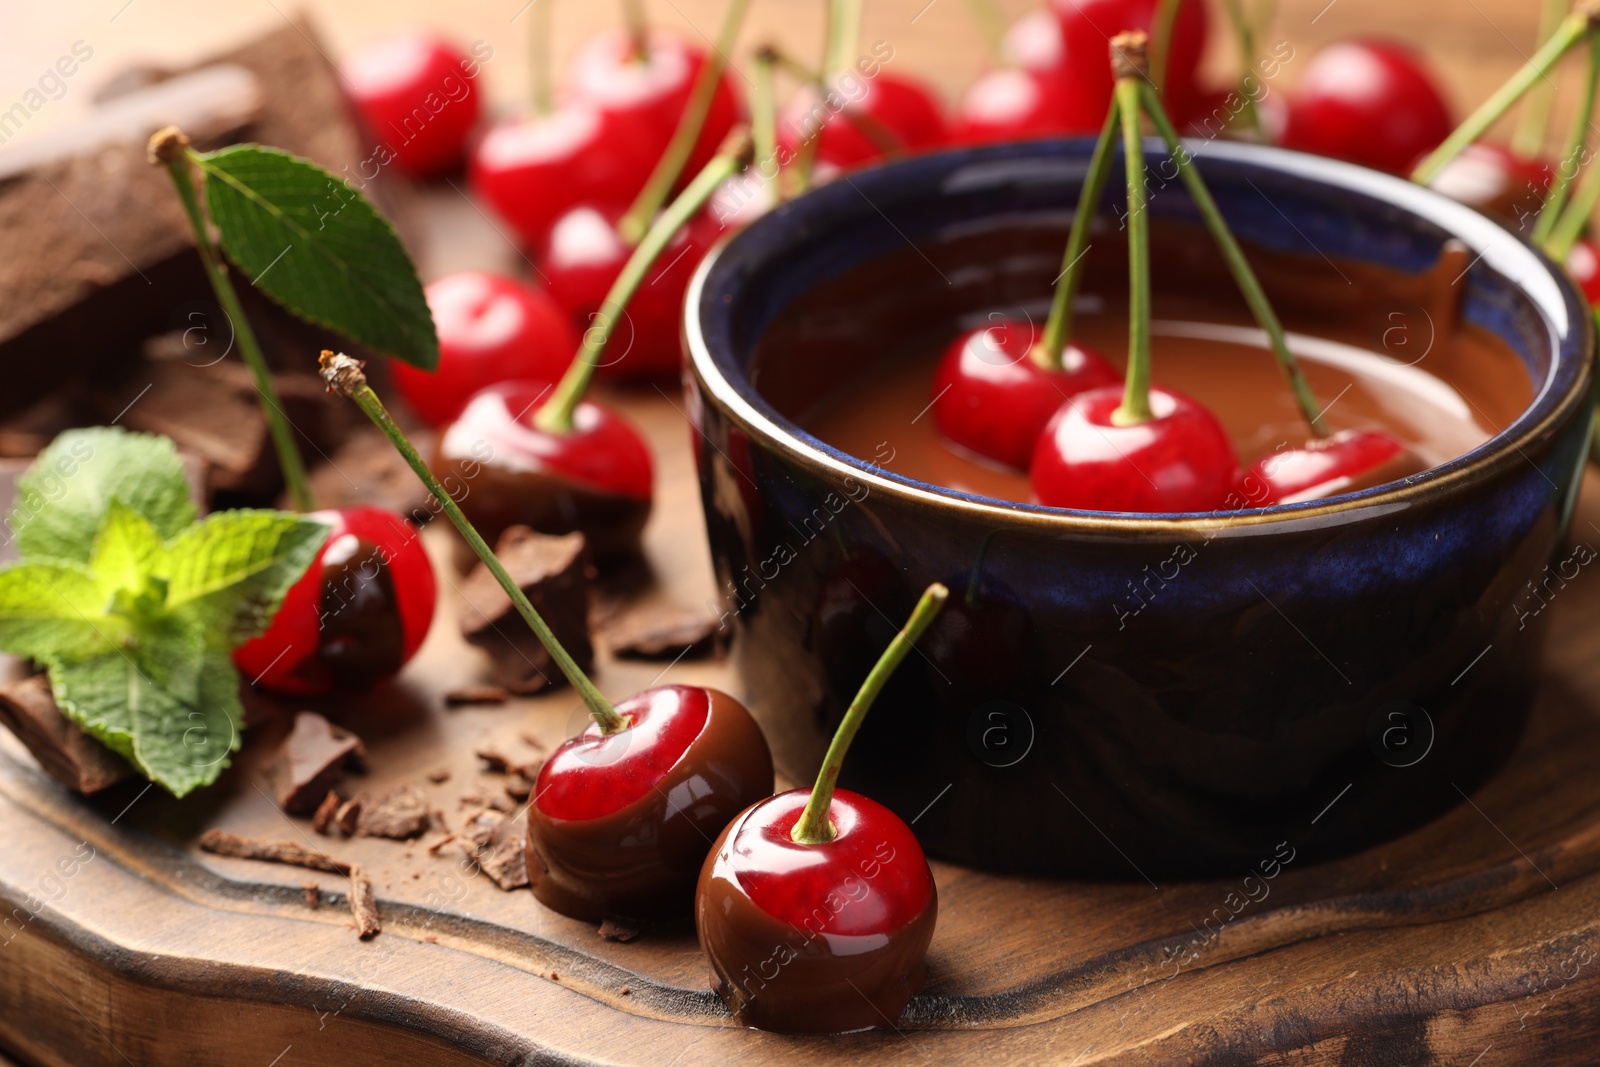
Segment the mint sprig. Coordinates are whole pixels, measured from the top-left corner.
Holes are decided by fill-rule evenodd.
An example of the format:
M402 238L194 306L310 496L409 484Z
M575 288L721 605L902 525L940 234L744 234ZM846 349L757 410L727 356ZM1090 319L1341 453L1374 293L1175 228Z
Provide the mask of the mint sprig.
M266 628L290 586L304 574L329 533L324 524L292 514L261 510L224 511L197 521L178 453L168 439L110 428L67 431L42 453L19 482L18 503L10 519L23 560L0 572L0 648L46 665L58 705L76 723L178 797L216 780L240 742L243 714L232 650Z

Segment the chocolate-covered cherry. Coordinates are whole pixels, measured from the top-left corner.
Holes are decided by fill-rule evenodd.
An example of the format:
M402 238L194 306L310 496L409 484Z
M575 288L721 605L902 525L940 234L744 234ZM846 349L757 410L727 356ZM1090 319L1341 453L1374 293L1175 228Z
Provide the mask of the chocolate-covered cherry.
M536 247L553 223L573 205L589 199L627 204L643 187L653 161L641 139L635 119L576 102L549 113L501 123L491 128L473 149L468 175L473 188L514 230L524 245Z
M596 722L554 750L539 772L528 814L527 866L534 896L549 908L575 918L597 921L611 914L646 920L686 917L691 912L698 874L715 836L743 809L772 792L774 777L770 753L760 729L741 704L723 692L700 687L670 685L646 690L616 705L615 713L627 724L609 732Z
M440 354L437 368L430 373L396 360L390 366L393 381L415 412L437 427L457 417L473 395L486 387L509 381L533 379L553 382L566 370L578 340L563 311L548 294L511 278L475 271L464 271L430 282L424 291L437 330Z
M1309 442L1301 447L1276 452L1259 460L1248 473L1267 487L1270 503L1292 503L1325 497L1391 480L1382 473L1407 453L1406 447L1390 434L1380 430L1352 429Z
M644 54L640 54L632 34L618 29L590 39L570 60L566 82L568 97L625 121L637 140L636 146L648 161L638 179L641 186L652 164L665 150L687 105L695 81L707 60L705 52L664 31L649 31ZM692 176L703 168L739 120L743 104L732 75L726 71L718 81L708 111L683 173Z
M234 650L233 661L246 679L275 692L297 695L320 695L335 691L362 691L397 673L421 645L432 621L436 598L435 574L415 528L399 516L382 508L362 506L314 513L308 517L330 525L329 537L304 576L290 588L266 632Z
M429 466L444 483L468 487L458 502L470 520L492 541L509 526L522 524L544 533L583 532L597 558L635 551L653 504L653 464L650 449L640 434L616 412L587 400L577 404L569 430L548 430L537 425L537 414L555 391L550 382L518 381L491 386L472 397L457 419L442 430Z
M827 107L814 87L801 90L784 108L780 123L780 142L790 154L797 153L806 137L816 130L816 113L826 114L817 135L816 161L846 169L884 157L891 151L912 151L939 146L948 138L946 122L936 92L920 80L882 70L873 78L863 80L859 91L844 108L834 111Z
M701 872L695 905L697 933L716 977L715 989L742 1025L790 1033L834 1033L894 1024L925 977L925 959L937 919L937 889L925 856L911 829L891 811L866 797L835 787L844 756L879 690L941 608L948 590L937 584L930 587L862 685L838 729L813 788L790 790L751 805L721 832Z
M480 101L475 84L477 63L446 42L433 35L419 32L401 35L366 46L352 54L341 67L352 102L368 130L392 149L396 166L412 177L429 178L453 169L461 161L468 136L480 114Z
M1068 344L1063 351L1059 369L1047 368L1048 358L1035 353L1040 339L1032 322L1003 319L991 325L971 330L958 337L946 350L935 373L933 385L933 416L940 433L952 442L973 453L1015 469L1026 470L1045 426L1065 401L1086 390L1117 383L1121 375L1099 355L1086 347Z
M1059 74L1081 108L1103 119L1112 97L1113 78L1102 60L1109 40L1120 32L1141 31L1152 37L1158 34L1157 17L1164 0L1051 0L1050 5L1059 23L1065 58ZM1161 97L1174 115L1185 116L1194 113L1193 97L1197 94L1195 78L1208 34L1208 18L1203 0L1178 0L1171 41L1166 43L1165 70L1161 80Z
M1279 142L1287 147L1360 163L1380 170L1401 173L1423 154L1440 144L1452 132L1450 113L1430 73L1412 49L1391 41L1359 40L1338 43L1323 49L1312 59L1288 102L1287 120Z
M1002 68L982 74L963 95L954 119L951 140L956 143L982 143L1097 131L1105 112L1086 106L1083 98L1073 93L1058 76L1019 68Z

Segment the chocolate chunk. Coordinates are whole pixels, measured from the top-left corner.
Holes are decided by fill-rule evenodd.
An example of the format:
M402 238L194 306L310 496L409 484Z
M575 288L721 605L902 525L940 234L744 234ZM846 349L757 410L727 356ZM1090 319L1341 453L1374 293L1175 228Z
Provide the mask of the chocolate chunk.
M362 809L356 823L356 832L363 836L388 838L395 840L409 840L422 834L429 826L430 812L425 798L411 786L403 785L388 792Z
M716 651L720 644L720 619L706 610L672 605L656 605L637 608L616 618L600 632L600 638L619 659L672 660L703 657Z
M359 817L367 799L365 793L360 793L343 804L337 811L333 823L344 836L352 836L356 831Z
M382 931L372 883L361 864L354 864L350 869L350 885L349 902L359 938L368 941Z
M331 832L337 813L342 806L342 801L336 792L329 791L314 813L312 820L313 829L319 834L329 836Z
M592 665L593 653L587 622L591 571L582 534L552 536L539 534L526 527L513 526L502 535L495 550L499 560L575 661L585 669ZM466 640L488 652L497 682L514 693L528 694L565 681L549 656L488 569L479 564L460 586L464 602L460 624Z
M55 702L47 676L41 673L0 689L0 720L32 754L46 773L68 788L85 795L96 793L137 774L129 764L66 718Z
M502 704L510 699L510 693L503 686L473 685L455 689L446 693L444 699L447 706L460 706L486 704Z
M641 931L635 924L625 918L614 916L605 916L599 928L599 934L605 940L625 943L630 942L638 938ZM625 987L624 993L628 992Z
M302 711L297 714L291 731L280 748L273 770L278 802L289 814L304 815L312 813L349 770L359 771L365 768L365 749L356 735L332 724L316 712Z
M304 898L307 906L313 909L318 909L321 905L321 893L318 885L311 882L305 882L302 887Z
M529 886L529 881L525 856L525 833L520 822L495 811L487 811L479 814L469 823L464 831L472 847L464 847L463 852L472 858L482 870L504 890L512 890Z
M203 851L226 857L274 862L342 875L350 873L350 865L315 850L290 842L249 838L218 829L209 829L200 836L198 844Z
M491 773L506 774L517 774L525 770L526 766L512 757L495 748L484 747L476 750L475 755L485 764L485 768Z

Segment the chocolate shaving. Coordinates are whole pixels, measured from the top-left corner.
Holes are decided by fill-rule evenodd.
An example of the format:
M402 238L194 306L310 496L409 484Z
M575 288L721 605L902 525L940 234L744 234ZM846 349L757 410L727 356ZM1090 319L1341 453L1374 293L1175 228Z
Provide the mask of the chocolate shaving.
M348 771L359 771L365 768L365 750L359 738L351 732L335 726L316 712L302 711L296 715L293 728L280 747L272 770L278 801L286 812L299 815L311 814Z
M600 638L619 659L668 660L700 658L719 651L722 630L719 618L703 609L687 608L675 605L650 605L636 608L617 618L600 632Z
M541 535L524 526L512 526L502 534L496 548L496 556L575 661L586 670L593 664L593 650L587 626L592 572L583 535L576 533L559 536ZM497 683L516 694L528 695L565 681L547 652L523 620L494 576L480 563L460 586L464 602L460 622L464 638L488 653Z
M363 807L356 822L356 832L362 836L381 837L396 840L407 840L417 837L429 827L430 810L425 798L410 785L403 785L388 792L375 801Z
M333 823L344 836L352 836L356 831L361 812L367 800L366 794L359 793L339 807L334 819Z
M484 811L475 816L467 825L464 832L473 847L463 847L463 852L474 860L481 869L504 890L510 891L529 885L525 856L525 835L519 822L495 811Z
M426 777L429 782L435 784L441 784L449 780L451 776L451 772L446 769L440 769L428 773Z
M319 886L315 883L311 882L305 882L302 886L305 903L312 909L319 909L321 905L321 894Z
M209 829L200 836L198 844L203 851L226 857L272 862L343 875L350 874L351 866L319 851L306 848L296 843L249 838L219 829Z
M33 755L48 775L68 788L85 795L96 793L135 775L135 770L120 757L84 732L62 714L54 699L48 677L37 675L0 689L0 720Z
M604 940L625 943L631 942L639 937L641 932L639 928L624 918L608 915L603 920L599 928L599 934Z
M331 836L331 831L334 821L343 802L336 792L328 792L312 817L312 824L314 831L321 835Z
M441 838L429 846L426 850L429 855L437 856L443 847L457 839L457 835L452 832L446 834Z
M529 765L522 762L498 749L487 747L476 749L475 755L484 762L488 771L492 773L515 775L521 774L525 775L530 769Z
M363 867L357 863L350 868L350 885L349 902L356 925L358 936L361 940L369 940L382 931L376 904L374 888Z
M510 692L502 686L486 685L470 685L451 690L445 694L444 699L447 706L453 707L475 705L494 705L506 703L510 698Z

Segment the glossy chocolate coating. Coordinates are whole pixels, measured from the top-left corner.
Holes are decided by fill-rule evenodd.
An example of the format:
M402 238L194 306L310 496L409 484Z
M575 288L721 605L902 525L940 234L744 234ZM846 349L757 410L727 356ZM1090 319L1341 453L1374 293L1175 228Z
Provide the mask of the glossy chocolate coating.
M315 658L341 687L362 690L398 672L405 659L405 635L398 602L383 548L368 540L359 538L355 549L342 560L333 560L331 552L324 556L320 606L322 613L322 635Z
M642 798L601 818L575 820L552 818L535 802L529 806L527 862L533 894L543 905L574 918L596 922L610 914L644 920L683 918L691 913L696 880L713 839L739 811L772 792L774 782L772 761L764 735L741 703L721 691L706 689L711 705L701 733L654 788Z
M911 921L884 933L847 935L799 927L768 912L753 899L739 882L729 841L778 796L744 811L718 838L701 872L695 906L697 933L716 976L716 991L741 1025L782 1033L840 1033L892 1025L925 981L925 957L934 932L938 909L936 892ZM926 866L919 850L915 861ZM891 859L906 862L909 855Z

